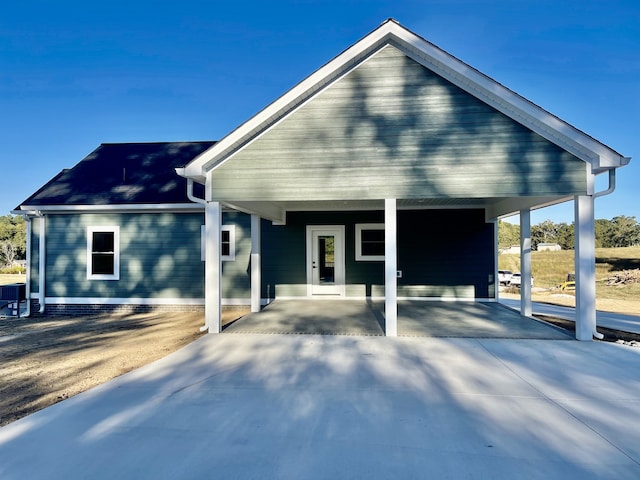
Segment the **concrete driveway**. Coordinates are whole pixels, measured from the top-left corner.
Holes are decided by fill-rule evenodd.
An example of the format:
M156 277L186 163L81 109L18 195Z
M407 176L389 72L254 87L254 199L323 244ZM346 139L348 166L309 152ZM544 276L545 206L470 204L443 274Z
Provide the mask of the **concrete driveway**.
M597 326L632 333L640 334L640 316L601 311L596 311L596 322ZM568 307L537 302L532 302L532 307L533 313L544 314L566 319L575 322L576 310L574 307ZM500 299L500 303L513 309L519 311L521 306L519 300L509 299Z
M213 478L236 479L419 478L640 479L640 349L607 343L547 340L535 340L255 334L207 335L168 357L0 429L0 479L140 479Z

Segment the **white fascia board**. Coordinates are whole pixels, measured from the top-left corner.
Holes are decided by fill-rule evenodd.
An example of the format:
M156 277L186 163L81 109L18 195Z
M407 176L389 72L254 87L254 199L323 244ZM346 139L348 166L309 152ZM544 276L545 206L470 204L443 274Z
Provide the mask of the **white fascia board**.
M159 211L172 212L199 212L203 210L204 206L196 203L186 204L128 204L116 205L112 204L102 205L50 205L36 206L24 205L20 206L20 212L69 213L108 212L155 212Z
M185 175L203 183L206 172L216 167L251 140L277 122L321 90L346 73L370 54L388 43L398 47L411 58L491 106L591 165L594 172L626 165L630 159L617 152L470 66L392 20L388 20L375 30L337 56L217 143L190 162L184 170Z

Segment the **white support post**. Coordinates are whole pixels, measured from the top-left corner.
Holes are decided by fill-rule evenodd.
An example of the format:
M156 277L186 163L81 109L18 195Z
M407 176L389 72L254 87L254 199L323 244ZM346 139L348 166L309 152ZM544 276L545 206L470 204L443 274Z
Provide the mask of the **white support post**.
M252 213L251 218L251 312L259 312L261 307L261 217Z
M531 232L530 209L520 210L520 238L521 256L520 260L521 280L520 290L521 300L521 315L528 316L532 316L532 301L531 296L532 292L531 283Z
M499 270L499 266L498 262L499 258L499 238L498 231L499 233L498 225L498 221L497 219L493 221L494 229L494 297L496 302L498 302L500 297L500 284L498 270Z
M205 250L206 254L205 269L205 324L209 333L221 333L221 232L222 214L220 202L207 202L205 209Z
M397 222L396 199L385 199L385 334L388 336L397 336Z
M576 339L582 341L592 341L596 326L596 305L595 268L595 231L594 208L594 198L590 195L576 196L574 201L575 217L575 264L576 286Z

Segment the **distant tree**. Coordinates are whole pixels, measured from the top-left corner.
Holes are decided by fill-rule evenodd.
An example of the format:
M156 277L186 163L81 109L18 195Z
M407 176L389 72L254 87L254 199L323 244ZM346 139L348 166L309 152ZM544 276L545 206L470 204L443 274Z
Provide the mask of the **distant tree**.
M498 244L500 248L507 248L513 245L519 245L520 241L520 227L514 224L500 220L498 222Z
M575 241L575 235L574 224L561 223L557 225L556 232L556 237L555 242L559 244L564 250L569 250L574 249Z
M16 250L12 242L6 240L1 242L0 243L0 259L5 266L9 267L13 266L16 258Z
M610 220L604 219L595 219L595 239L596 247L609 247L608 243L608 239L610 234L610 230L613 228Z
M8 242L12 244L14 248L16 258L24 259L26 254L26 222L22 216L5 215L7 216L0 216L0 242Z
M610 220L602 219L595 219L595 235L596 247L612 248L617 247L623 247L640 245L640 225L633 216L617 216ZM540 223L531 226L531 244L533 250L537 250L540 243L557 243L564 249L575 249L575 224L555 223L549 219ZM500 247L505 248L511 245L517 245L520 241L520 227L506 222L498 221L498 238Z
M611 221L612 228L609 231L607 237L609 247L625 247L639 245L640 243L640 225L633 216L616 216Z
M538 244L543 243L555 243L557 238L557 233L558 227L555 223L550 220L546 220L542 222L531 227L531 246L533 250L537 250Z

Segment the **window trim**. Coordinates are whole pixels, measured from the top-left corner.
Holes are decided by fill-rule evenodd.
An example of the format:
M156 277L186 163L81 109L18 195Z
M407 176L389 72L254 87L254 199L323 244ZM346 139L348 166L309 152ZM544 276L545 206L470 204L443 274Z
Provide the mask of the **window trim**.
M356 261L385 261L385 255L362 255L362 230L384 230L384 223L364 223L362 224L356 224L355 227L355 256Z
M87 226L87 280L120 280L120 226ZM92 272L93 248L93 233L114 233L113 272L113 274L95 274Z
M236 242L235 229L236 225L230 224L232 225L221 225L221 232L225 231L229 232L229 255L221 255L221 261L235 261L236 257ZM206 225L201 225L201 261L206 261ZM222 243L220 246L222 251Z

